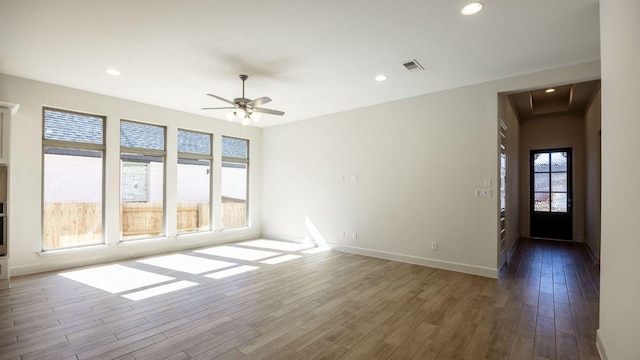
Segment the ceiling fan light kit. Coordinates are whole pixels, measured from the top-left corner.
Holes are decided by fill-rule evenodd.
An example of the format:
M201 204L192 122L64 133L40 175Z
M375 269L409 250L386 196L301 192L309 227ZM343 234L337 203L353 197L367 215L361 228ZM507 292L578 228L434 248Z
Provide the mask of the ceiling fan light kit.
M245 82L248 78L248 76L244 74L238 75L242 81L242 97L233 99L233 101L211 94L207 94L207 95L234 106L232 107L202 108L202 110L215 110L228 109L232 110L225 115L228 120L231 121L238 120L244 125L249 125L251 121L258 122L260 118L260 113L263 113L275 115L284 115L283 111L269 109L258 107L271 101L270 97L263 97L252 100L245 98L244 87Z

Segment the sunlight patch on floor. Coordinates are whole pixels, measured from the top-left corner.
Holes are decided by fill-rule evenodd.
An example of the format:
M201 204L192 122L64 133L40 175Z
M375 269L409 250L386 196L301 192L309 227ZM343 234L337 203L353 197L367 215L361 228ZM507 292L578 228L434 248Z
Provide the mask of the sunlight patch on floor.
M252 247L263 248L274 250L285 251L298 251L310 248L314 246L313 244L307 244L290 242L278 241L262 239L257 239L259 240L255 240L238 243L238 245L248 246Z
M209 247L204 249L194 250L192 254L172 254L156 256L133 261L138 263L194 275L199 275L218 280L260 269L260 266L241 265L236 262L211 259L194 254L201 254L249 262L259 262L263 264L274 265L301 258L306 254L314 254L330 250L329 246L317 246L309 241L303 243L262 239L256 239L233 244ZM63 277L114 294L124 293L121 297L136 301L184 289L198 285L197 283L138 269L124 265L114 264L58 273ZM287 252L298 254L287 254Z
M318 247L302 251L301 252L301 253L308 254L314 254L324 252L331 250L332 249L328 246L324 246L326 247Z
M285 255L265 260L261 261L261 263L274 265L272 264L277 264L296 259L303 257L300 255L293 255L289 254L291 255Z
M187 281L179 281L176 282L151 288L127 294L121 296L131 300L137 301L155 296L169 293L175 291L198 285L198 284L193 282Z
M246 265L241 266L212 273L204 276L209 278L216 279L221 279L235 275L259 269L259 267Z
M271 257L283 254L279 253L260 250L241 248L230 246L220 246L216 247L193 251L199 253L210 255L241 260L250 261L254 261Z
M169 255L161 256L139 260L138 262L168 269L194 274L199 274L224 268L236 265L235 263L209 259L199 257L180 254L173 254Z
M136 269L116 264L96 267L62 273L60 275L69 279L109 292L113 294L131 290L173 280L175 278Z

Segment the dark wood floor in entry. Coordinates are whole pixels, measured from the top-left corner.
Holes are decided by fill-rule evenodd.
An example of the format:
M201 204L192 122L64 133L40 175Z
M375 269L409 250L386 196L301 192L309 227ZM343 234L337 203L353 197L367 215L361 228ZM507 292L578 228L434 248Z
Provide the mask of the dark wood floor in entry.
M331 251L309 251L281 246L271 242L250 242L87 268L13 278L11 290L0 290L0 359L387 359L599 359L594 343L598 322L598 273L580 244L523 240L499 280Z

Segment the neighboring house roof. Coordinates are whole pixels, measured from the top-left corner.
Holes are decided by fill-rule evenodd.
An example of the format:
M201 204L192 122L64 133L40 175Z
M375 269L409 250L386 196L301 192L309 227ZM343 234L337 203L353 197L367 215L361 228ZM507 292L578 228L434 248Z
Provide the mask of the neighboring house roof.
M121 121L120 124L121 146L123 147L161 150L165 150L165 128L162 126L151 125L127 121Z
M178 130L178 151L183 152L207 155L211 155L211 135L203 133L196 132L183 130Z
M104 130L103 123L105 118L98 116L61 111L53 109L45 109L44 113L45 121L45 139L96 144L104 144L103 135ZM125 147L164 150L164 126L152 125L127 121L121 121L120 130L121 146ZM178 149L182 152L201 154L211 154L211 138L208 134L184 130L179 130L178 137ZM222 136L222 151L224 157L248 158L248 140L226 137Z
M248 150L249 142L248 140L226 137L222 136L222 156L226 157L230 157L248 159Z
M102 117L45 109L44 114L45 123L44 130L45 132L44 137L45 139L77 142L95 144L103 144L103 119ZM73 124L76 126L69 126Z

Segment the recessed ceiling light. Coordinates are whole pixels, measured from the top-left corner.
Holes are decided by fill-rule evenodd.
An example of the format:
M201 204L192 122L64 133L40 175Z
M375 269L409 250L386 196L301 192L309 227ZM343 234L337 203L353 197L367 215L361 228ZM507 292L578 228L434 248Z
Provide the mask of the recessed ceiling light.
M381 82L387 80L387 77L386 76L381 74L381 75L376 76L375 79L376 81Z
M460 13L466 16L467 16L476 14L481 11L483 7L483 3L479 2L471 2L463 7Z
M117 70L113 68L107 68L105 72L110 75L115 76L119 76L120 74L121 73Z
M549 88L545 90L545 93L552 93L556 91L554 88Z

